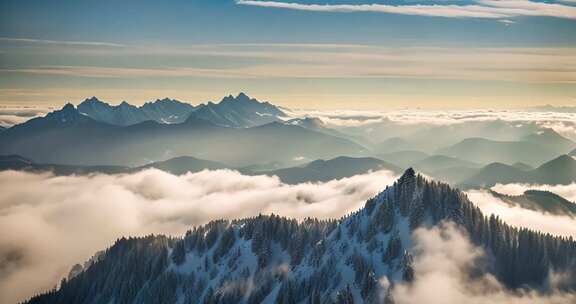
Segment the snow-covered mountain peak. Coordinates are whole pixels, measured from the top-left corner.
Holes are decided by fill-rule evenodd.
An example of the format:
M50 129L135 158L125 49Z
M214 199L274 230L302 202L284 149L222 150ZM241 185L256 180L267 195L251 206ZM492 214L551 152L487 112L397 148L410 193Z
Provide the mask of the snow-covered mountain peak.
M174 100L168 99L157 100L153 102L148 102L141 106L135 106L125 101L117 105L113 105L100 101L96 97L92 97L79 104L78 109L84 114L98 121L114 125L125 126L132 125L152 120L161 123L180 123L185 121L194 108L192 105Z
M199 106L191 113L190 117L196 117L211 121L213 123L220 126L238 128L246 128L263 125L272 122L280 120L280 117L287 116L279 108L271 104L265 102L261 102L248 96L244 93L240 93L235 97L231 95L225 97L218 103L209 102Z
M81 103L99 103L104 104L106 103L102 101L97 98L98 97L93 96L91 97L86 99Z
M72 103L66 103L62 108L62 109L54 111L50 113L48 113L46 117L63 124L69 124L77 120L78 120L78 118L82 116Z

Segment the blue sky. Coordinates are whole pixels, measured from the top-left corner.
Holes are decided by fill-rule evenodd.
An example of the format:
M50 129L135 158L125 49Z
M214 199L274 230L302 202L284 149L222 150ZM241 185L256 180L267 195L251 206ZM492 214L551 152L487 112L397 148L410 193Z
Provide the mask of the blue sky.
M168 1L134 0L73 1L69 0L35 1L0 1L0 104L61 104L67 101L77 102L88 96L96 95L115 103L125 100L136 103L167 96L197 103L242 91L283 105L297 107L343 107L364 108L409 107L478 107L519 106L547 103L563 105L576 103L576 0L538 2L522 0L438 1L366 1L350 0L326 1L176 0Z

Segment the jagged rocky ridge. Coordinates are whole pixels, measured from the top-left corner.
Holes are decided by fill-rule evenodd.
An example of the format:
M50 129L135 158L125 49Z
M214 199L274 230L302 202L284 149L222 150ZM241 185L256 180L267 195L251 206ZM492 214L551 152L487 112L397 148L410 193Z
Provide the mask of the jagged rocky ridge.
M563 288L576 289L576 242L571 239L556 237L523 229L512 228L493 216L487 218L460 192L444 184L427 180L409 168L397 182L368 201L362 209L339 220L326 220L308 219L301 222L273 215L229 221L220 220L192 229L182 238L172 238L161 236L121 239L85 267L63 282L59 288L33 298L26 303L373 303L382 301L382 294L388 294L378 283L379 278L386 277L393 284L415 280L411 232L418 227L431 227L446 221L453 222L467 234L472 242L486 249L491 264L486 268L510 289L529 287L542 288L550 270L566 272L570 279ZM389 297L385 297L385 302L394 301Z
M125 126L136 124L151 120L161 123L183 123L194 109L195 106L172 99L165 98L161 100L159 99L153 102L148 102L139 107L130 104L125 101L116 106L110 105L94 97L82 101L78 106L78 110L82 113L98 121L114 125Z
M267 102L261 102L242 93L240 93L235 97L231 95L225 97L218 103L209 102L198 106L190 115L189 119L200 119L209 121L217 125L225 127L242 128L246 128L258 126L278 121L280 121L280 117L288 116L279 108Z
M209 121L214 124L225 127L246 128L267 124L279 120L287 115L281 109L267 102L261 102L240 92L236 97L230 95L225 97L218 103L210 102L196 106L173 99L166 98L152 102L148 102L141 106L135 106L125 102L115 106L104 102L94 97L85 100L78 105L78 110L83 114L97 121L118 126L128 126L137 124L147 121L154 121L167 124L182 123L189 119L199 119Z

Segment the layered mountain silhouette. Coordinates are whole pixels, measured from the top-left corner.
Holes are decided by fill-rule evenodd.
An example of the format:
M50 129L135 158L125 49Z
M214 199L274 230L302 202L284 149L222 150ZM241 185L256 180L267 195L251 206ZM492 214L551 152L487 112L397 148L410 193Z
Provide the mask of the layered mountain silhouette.
M526 110L536 111L540 112L541 111L555 112L564 113L576 113L576 107L572 106L555 106L548 104L545 105L537 106L527 108Z
M153 121L146 121L128 126L118 126L97 121L81 113L72 104L68 104L60 110L52 112L44 117L36 118L8 129L0 134L0 154L6 155L15 154L30 158L42 163L136 166L160 159L165 159L170 155L188 155L203 159L209 159L235 166L239 166L276 161L284 161L303 156L308 159L331 158L342 155L365 155L365 148L349 140L289 124L275 122L251 128L231 128L219 126L208 120L195 116L188 117L183 123L173 124L163 124Z
M388 170L396 173L400 173L401 169L394 165L378 159L369 157L362 158L344 157L337 157L337 158L326 160L316 160L302 166L279 169L272 171L264 171L253 173L252 174L277 176L283 183L294 184L306 182L323 182L369 172L369 171Z
M434 155L424 159L413 164L413 167L423 172L434 172L440 170L453 168L458 167L478 168L482 165L468 161L442 155Z
M526 136L521 139L521 140L537 144L548 147L548 148L560 151L564 151L561 153L566 153L570 151L575 148L576 144L572 141L562 136L552 129L547 128L543 128L536 132Z
M407 140L400 137L393 137L385 140L376 144L374 148L375 152L383 154L409 150L415 151L413 150L419 150L423 147L412 142L407 141Z
M356 161L354 170L348 163L339 174L325 170L308 171L308 177L302 177L306 169L301 160L330 159L345 155L353 158L374 156L387 162L386 167L414 167L426 174L453 184L477 186L490 185L496 182L521 182L568 183L573 180L569 158L554 168L533 169L542 163L572 150L575 143L552 130L527 126L516 128L502 121L472 122L456 126L435 126L423 129L412 125L399 127L391 121L385 120L368 136L376 136L381 131L388 137L379 144L370 143L364 135L356 135L347 128L332 129L317 118L309 117L288 119L282 109L266 102L261 102L242 93L228 96L218 103L207 103L196 107L171 99L157 100L138 107L123 103L114 107L93 97L84 101L76 108L70 104L43 117L35 118L0 132L0 155L19 155L35 161L35 165L46 164L52 168L68 164L68 169L59 172L71 172L73 167L95 166L102 168L111 167L114 173L117 167L133 168L181 155L191 156L191 162L180 169L170 165L172 173L193 172L200 168L242 168L243 173L257 171L273 174L279 169L278 175L288 181L323 181L330 177L338 178L375 167ZM458 143L438 150L431 154L417 150L456 140L466 134L491 135L490 139L478 137L464 139ZM203 159L213 161L212 165L202 164ZM433 145L421 144L426 137ZM201 161L199 165L194 164L193 158ZM298 172L289 177L286 172Z
M512 163L512 168L513 167L520 170L525 171L533 170L535 168L527 164L521 162L517 162L513 164Z
M491 194L508 204L524 208L548 213L558 215L564 215L572 217L576 217L576 203L571 202L556 194L548 191L532 190L527 190L521 195L507 195L491 191Z
M373 144L364 138L359 136L356 136L341 132L335 129L329 127L320 119L316 117L306 117L302 118L295 118L284 121L287 124L298 126L311 130L318 132L323 133L334 136L347 139L365 147L369 147Z
M355 134L359 136L365 136L375 143L381 143L381 154L395 152L401 150L416 150L432 154L439 154L438 149L449 147L470 138L481 138L504 142L523 141L526 136L541 131L542 127L535 123L514 124L503 120L489 120L467 121L462 123L446 124L412 123L408 124L388 119L380 119L379 122L340 129L345 133ZM566 153L568 151L557 151L556 155ZM475 160L456 156L470 161L479 162ZM472 114L466 118L472 118Z
M38 163L32 160L16 155L5 155L0 157L0 171L7 170L12 170L32 172L50 172L55 175L80 175L97 173L112 174L137 172L138 171L150 168L154 168L178 175L190 172L198 172L206 169L211 170L229 168L229 166L216 162L185 156L173 158L165 161L154 162L140 167L112 166L88 166L76 165L48 164Z
M177 175L198 172L204 170L211 170L224 169L237 170L246 175L260 175L277 176L283 183L294 184L308 182L321 182L348 177L373 171L386 170L400 174L402 169L378 159L366 157L362 158L346 157L339 157L327 160L316 160L301 166L284 168L275 170L255 170L250 167L237 168L218 162L187 156L177 157L136 167L116 166L92 166L49 164L44 164L16 155L0 155L0 171L7 170L12 170L32 172L50 172L56 175L80 175L97 173L112 174L137 172L145 169L154 168Z
M220 220L189 230L182 239L159 236L120 239L113 246L94 258L84 266L77 266L74 271L58 288L33 298L25 303L301 303L393 303L392 288L399 283L409 283L419 279L414 260L418 253L411 232L421 227L439 227L451 222L473 243L483 248L489 257L483 267L475 267L470 277L490 273L510 290L531 288L546 291L546 282L550 271L562 271L564 280L561 288L571 291L576 287L576 243L572 240L508 226L494 216L486 217L461 193L444 184L426 180L409 168L396 183L368 201L363 208L339 220L325 220L308 219L301 222L273 215L229 221ZM384 278L390 283L389 287L378 283Z
M475 173L481 165L471 162L452 157L441 155L431 155L421 159L417 158L417 160L404 167L412 167L427 175L432 176L437 179L454 184L465 179ZM420 154L415 154L413 155L417 156Z
M425 159L429 157L430 155L424 152L419 151L415 150L403 150L395 152L381 154L377 154L379 158L395 164L402 167L406 168Z
M32 172L50 172L56 175L70 175L74 174L78 175L87 174L100 173L113 174L131 172L130 168L119 166L84 166L72 165L50 164L43 164L37 163L32 160L16 155L0 155L0 171L7 170L12 170Z
M494 162L509 163L523 162L529 165L538 165L558 155L567 153L573 149L575 143L563 137L551 130L547 130L530 135L519 141L498 141L481 138L468 138L454 145L438 150L437 154L445 155L483 164Z
M208 170L227 169L231 166L222 163L186 156L180 156L182 157L177 157L164 161L155 162L139 167L132 169L136 171L149 168L154 168L158 169L178 175L184 174L190 172L196 172L204 170Z
M568 155L562 155L543 164L535 169L528 170L500 163L493 163L488 165L472 176L462 182L462 185L471 187L486 186L492 186L498 183L524 183L547 184L569 184L576 181L576 159Z

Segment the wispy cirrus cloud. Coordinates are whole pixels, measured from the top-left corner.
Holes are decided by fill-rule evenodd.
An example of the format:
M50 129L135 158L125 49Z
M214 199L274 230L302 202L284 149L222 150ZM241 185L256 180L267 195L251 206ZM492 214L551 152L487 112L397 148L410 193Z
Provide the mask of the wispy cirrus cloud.
M521 16L540 16L573 19L576 19L576 7L571 6L558 3L552 3L536 2L525 0L486 0L474 1L473 4L460 5L454 4L443 4L439 3L429 4L394 5L377 3L367 4L319 4L273 1L245 0L237 0L236 4L243 5L308 11L325 12L336 12L340 13L357 12L370 12L437 17L458 18L487 18L498 19L511 18Z
M47 65L0 68L0 73L13 73L58 76L68 76L102 78L180 77L195 77L249 79L268 78L347 78L448 79L503 81L531 83L575 83L576 57L573 48L392 48L373 46L364 46L312 45L313 49L305 45L297 44L271 47L263 45L259 51L249 47L215 46L176 50L163 50L169 53L173 52L191 59L203 59L207 56L240 62L245 59L255 60L259 64L244 64L228 66L220 66L212 60L209 66L179 66L167 65L153 66L137 64L129 66L99 66ZM134 50L135 54L139 54L140 50Z
M78 46L101 47L125 47L125 45L116 43L109 42L93 41L75 41L53 40L25 38L4 37L0 37L0 42L10 43L33 44L53 45L66 46Z

